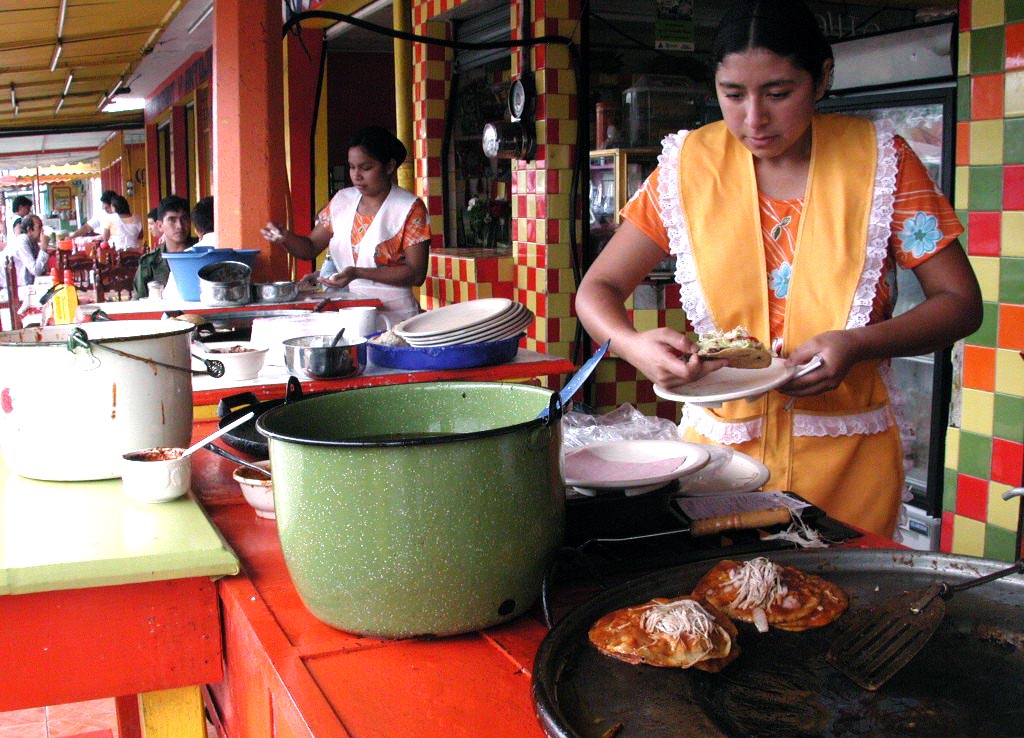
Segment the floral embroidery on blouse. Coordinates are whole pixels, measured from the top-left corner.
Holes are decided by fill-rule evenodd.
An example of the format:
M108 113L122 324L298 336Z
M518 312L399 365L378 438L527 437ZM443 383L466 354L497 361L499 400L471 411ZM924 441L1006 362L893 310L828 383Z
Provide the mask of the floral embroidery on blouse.
M935 250L938 243L943 237L943 233L938 227L938 219L934 216L918 211L914 216L905 220L899 233L900 248L918 258Z
M788 215L784 217L771 229L770 236L773 240L778 241L783 232L792 221L792 217Z
M784 262L778 267L770 272L770 287L777 299L783 299L787 297L792 273L792 265L788 262Z

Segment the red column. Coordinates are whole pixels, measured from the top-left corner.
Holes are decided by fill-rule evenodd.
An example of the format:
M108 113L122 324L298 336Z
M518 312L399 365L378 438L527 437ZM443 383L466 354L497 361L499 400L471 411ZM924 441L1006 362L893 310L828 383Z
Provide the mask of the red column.
M282 249L272 248L259 234L260 226L269 219L290 223L289 193L285 166L282 46L282 14L280 0L217 0L214 7L213 67L215 191L215 220L219 243L224 246L261 249L265 252L257 261L253 280L284 279L287 272L287 259Z

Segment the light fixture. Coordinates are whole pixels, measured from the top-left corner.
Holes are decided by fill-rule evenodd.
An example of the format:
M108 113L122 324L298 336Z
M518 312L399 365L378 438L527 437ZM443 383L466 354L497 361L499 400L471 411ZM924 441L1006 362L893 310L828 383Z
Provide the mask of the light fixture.
M213 3L212 0L207 6L191 24L187 28L187 34L190 35L194 33L207 19L213 10Z
M99 103L97 107L97 111L102 111L104 107L108 101L108 97L105 93L101 98Z
M63 31L66 15L68 0L61 0L59 11L57 27L57 34L59 40L63 36Z
M17 99L15 86L14 82L10 82L10 93L11 105L13 110L13 114L17 116L19 112L19 104Z
M56 68L62 52L62 39L58 36L51 59L49 70L50 72L54 72Z
M65 101L65 97L62 95L58 100L54 111L54 115L58 114L61 110Z
M70 89L74 76L73 71L69 71L63 91L61 96L62 98L67 95Z

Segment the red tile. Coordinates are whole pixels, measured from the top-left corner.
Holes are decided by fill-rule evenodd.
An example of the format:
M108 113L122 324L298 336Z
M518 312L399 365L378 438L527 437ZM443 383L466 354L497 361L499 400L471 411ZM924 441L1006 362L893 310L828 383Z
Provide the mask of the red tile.
M1024 444L997 438L993 438L991 477L993 481L1013 486L1019 486L1024 483Z
M1005 33L1005 69L1008 71L1016 70L1024 68L1024 23L1016 23L1006 26Z
M966 166L970 164L970 125L969 121L961 121L956 124L956 150L955 157L956 165L961 166Z
M1003 96L1004 74L989 74L987 75L979 75L971 78L971 118L975 120L998 119L1003 117Z
M1000 256L1001 221L1001 212L979 212L968 213L968 254L976 256Z
M1003 208L1007 210L1024 210L1024 165L1018 164L1016 165L1004 165L1003 170Z
M985 521L987 516L988 484L986 480L958 473L955 509L956 514L980 521Z
M943 512L941 517L940 538L940 551L946 553L952 552L952 546L955 518L955 514L948 512Z

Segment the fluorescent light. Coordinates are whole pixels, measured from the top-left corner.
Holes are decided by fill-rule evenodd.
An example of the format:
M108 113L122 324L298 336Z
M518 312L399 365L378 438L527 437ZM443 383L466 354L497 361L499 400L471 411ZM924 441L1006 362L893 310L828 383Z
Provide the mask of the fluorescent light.
M49 71L54 72L56 68L62 52L62 41L60 37L58 37L54 49L50 64Z
M61 96L57 103L54 111L54 115L58 114L62 108L65 100L64 96Z
M97 107L97 111L102 111L108 100L108 95L104 94L101 99Z
M195 20L187 27L187 34L190 35L194 33L203 23L209 16L213 10L213 2L211 1Z
M122 95L110 100L103 110L106 113L111 113L141 110L145 109L145 97L127 97Z
M74 77L73 71L69 71L66 81L65 86L62 93L62 98L68 94L71 85Z
M57 33L58 39L63 36L63 31L66 15L68 0L61 0L58 18Z
M12 107L17 107L17 102L15 86L14 82L10 82L10 98Z

